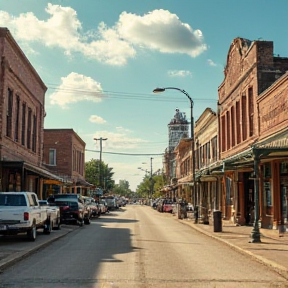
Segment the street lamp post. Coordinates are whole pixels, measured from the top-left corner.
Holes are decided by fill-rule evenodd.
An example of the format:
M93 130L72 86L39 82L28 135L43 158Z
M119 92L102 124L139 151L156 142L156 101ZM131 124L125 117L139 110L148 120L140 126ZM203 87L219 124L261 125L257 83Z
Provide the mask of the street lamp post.
M196 194L195 196L196 191L195 186L196 186L195 175L195 156L194 141L195 143L194 134L194 124L193 109L194 103L192 99L188 93L184 90L179 88L173 87L166 87L164 88L157 88L152 91L155 93L159 93L163 92L168 89L177 90L184 94L189 99L190 103L190 127L190 135L192 142L191 140L192 159L192 164L193 184L193 201L194 207L196 204Z

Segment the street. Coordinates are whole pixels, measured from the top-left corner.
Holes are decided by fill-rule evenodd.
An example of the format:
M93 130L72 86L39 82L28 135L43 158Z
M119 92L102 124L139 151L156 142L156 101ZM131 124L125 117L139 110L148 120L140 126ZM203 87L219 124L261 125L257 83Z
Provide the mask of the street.
M31 287L35 288L90 287L207 287L288 287L288 282L283 277L247 256L239 253L223 243L200 233L187 225L183 224L171 214L160 213L147 206L129 205L121 209L92 220L90 225L86 225L77 229L3 271L0 277L0 287Z

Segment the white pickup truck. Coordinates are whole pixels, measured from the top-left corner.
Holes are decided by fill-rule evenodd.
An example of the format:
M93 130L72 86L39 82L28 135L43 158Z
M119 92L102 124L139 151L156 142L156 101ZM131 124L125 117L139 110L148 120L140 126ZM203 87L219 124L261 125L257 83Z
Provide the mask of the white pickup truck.
M43 228L43 232L48 235L51 231L50 226L50 220L46 209L41 208L36 194L32 192L0 192L0 235L16 235L20 233L27 233L27 237L32 241L36 241L37 231L38 228Z

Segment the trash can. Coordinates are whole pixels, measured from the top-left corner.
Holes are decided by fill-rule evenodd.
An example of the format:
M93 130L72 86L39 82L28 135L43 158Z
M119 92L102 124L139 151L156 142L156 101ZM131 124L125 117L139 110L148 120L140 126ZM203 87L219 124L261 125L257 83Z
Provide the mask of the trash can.
M213 211L213 218L214 232L222 232L222 212L220 211Z

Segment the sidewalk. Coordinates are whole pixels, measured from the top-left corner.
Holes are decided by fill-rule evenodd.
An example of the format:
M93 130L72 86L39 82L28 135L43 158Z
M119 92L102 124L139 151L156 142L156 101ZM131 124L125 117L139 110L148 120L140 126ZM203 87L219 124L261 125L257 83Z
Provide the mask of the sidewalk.
M214 232L214 225L194 224L194 219L188 219L178 220L192 227L198 231L225 243L234 249L249 255L258 261L274 269L283 276L288 279L288 234L286 231L280 238L278 230L264 229L260 229L261 239L260 237L261 243L248 243L251 239L251 232L254 227L248 226L237 226L232 224L222 223L222 232Z
M78 228L78 226L71 225L67 226L66 225L62 225L60 230L52 230L50 234L48 235L43 234L41 229L37 230L37 237L35 242L28 240L26 234L14 236L5 236L7 237L0 236L0 274L1 270L9 266L23 258L24 258L49 244L50 243L64 236L74 230Z

